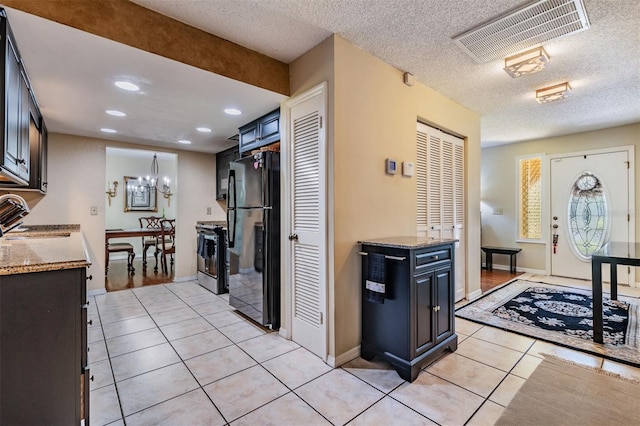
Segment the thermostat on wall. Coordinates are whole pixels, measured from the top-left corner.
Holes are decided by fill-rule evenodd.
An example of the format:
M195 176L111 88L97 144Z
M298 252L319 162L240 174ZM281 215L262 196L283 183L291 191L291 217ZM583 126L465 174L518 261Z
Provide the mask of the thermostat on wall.
M395 175L397 172L397 164L395 160L388 158L386 160L386 173L389 174Z
M405 176L413 176L414 174L414 163L412 162L403 162L402 165L402 175Z

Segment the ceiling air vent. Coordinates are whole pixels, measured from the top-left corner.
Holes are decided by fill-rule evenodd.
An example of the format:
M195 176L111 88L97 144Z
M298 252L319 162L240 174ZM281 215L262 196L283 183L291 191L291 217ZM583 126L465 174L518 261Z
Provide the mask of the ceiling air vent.
M582 0L543 0L537 1L511 12L488 23L475 28L454 38L454 42L466 53L479 63L484 63L520 52L527 49L539 46L549 41L588 29L590 25Z

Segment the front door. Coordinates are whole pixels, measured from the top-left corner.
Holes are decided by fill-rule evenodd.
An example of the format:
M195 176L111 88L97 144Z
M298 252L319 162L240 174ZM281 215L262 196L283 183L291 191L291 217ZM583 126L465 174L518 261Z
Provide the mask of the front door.
M629 208L631 204L629 188L629 152L624 148L619 151L571 154L561 157L551 158L550 186L551 190L550 228L551 275L584 279L591 279L591 254L609 241L630 242ZM629 269L622 266L618 272L619 283L629 283ZM608 277L608 270L603 270L603 276Z

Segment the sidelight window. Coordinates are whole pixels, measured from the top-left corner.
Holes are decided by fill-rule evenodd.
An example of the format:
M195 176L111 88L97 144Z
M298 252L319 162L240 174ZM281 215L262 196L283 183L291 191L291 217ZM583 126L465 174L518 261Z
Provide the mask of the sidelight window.
M519 223L518 240L542 240L542 223L543 219L542 210L542 194L543 190L542 175L542 156L535 156L531 157L522 157L517 159L518 169L518 188L519 194L518 201Z

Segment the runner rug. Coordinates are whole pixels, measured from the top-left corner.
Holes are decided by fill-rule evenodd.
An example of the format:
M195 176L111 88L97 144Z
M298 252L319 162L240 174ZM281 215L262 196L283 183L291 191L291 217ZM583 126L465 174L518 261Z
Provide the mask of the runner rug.
M601 369L578 365L547 356L522 386L506 408L496 424L500 426L515 425L521 426L556 425L578 425L582 426L593 425L631 425L638 424L638 414L640 410L640 382L631 379L627 379Z
M604 334L605 345L593 343L592 312L592 299L590 290L523 280L515 280L456 310L456 316L476 322L502 329L640 367L639 328L638 318L640 311L640 300L636 298L620 296L617 301L608 299L606 293L603 298Z

